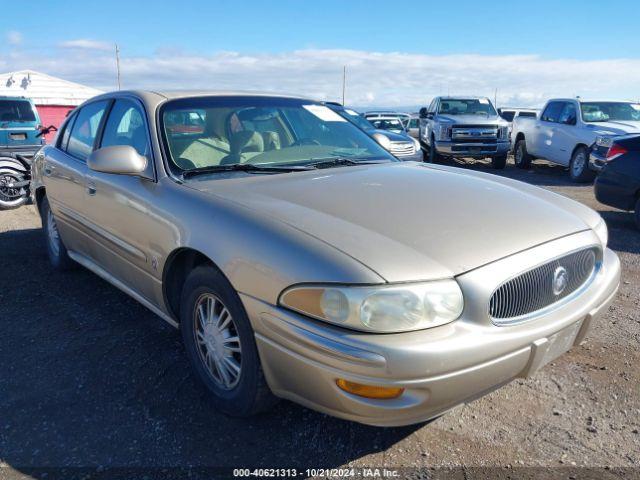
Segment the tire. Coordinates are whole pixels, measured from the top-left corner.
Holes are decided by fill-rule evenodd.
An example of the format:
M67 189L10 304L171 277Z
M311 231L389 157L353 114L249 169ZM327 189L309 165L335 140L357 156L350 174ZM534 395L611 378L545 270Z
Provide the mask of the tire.
M493 169L503 169L506 167L507 161L507 155L502 155L500 156L492 157L491 160L491 164Z
M2 167L0 170L0 210L5 210L14 209L19 207L26 203L29 197L29 189L24 187L15 188L11 187L12 183L17 182L23 182L26 177L26 173L17 169L9 167Z
M532 157L528 153L526 147L526 143L524 139L521 139L517 141L514 151L514 161L516 168L527 169L531 167Z
M586 147L580 145L574 152L571 158L569 169L569 173L572 180L577 183L585 183L593 181L595 177L595 173L589 169L588 162L588 151Z
M638 198L638 199L635 206L635 212L634 214L636 226L639 230L640 228L640 198Z
M47 251L50 263L54 270L61 271L66 271L74 268L76 264L69 256L66 248L59 234L54 215L51 211L47 197L45 196L42 201L40 210L41 210L42 225L45 237Z
M278 401L267 385L258 354L253 330L245 310L237 293L223 275L211 266L199 266L190 273L185 283L181 296L180 319L180 327L187 355L194 372L210 393L212 402L217 409L228 415L238 417L247 417L271 408Z
M431 163L438 163L442 157L438 154L435 143L435 139L432 135L429 148L429 157L428 162Z

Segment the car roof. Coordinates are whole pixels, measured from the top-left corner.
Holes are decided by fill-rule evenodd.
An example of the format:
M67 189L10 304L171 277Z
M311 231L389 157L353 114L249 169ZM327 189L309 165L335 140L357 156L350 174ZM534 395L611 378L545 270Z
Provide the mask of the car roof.
M580 103L629 103L636 104L639 102L629 100L603 99L593 99L577 98L555 98L549 99L547 103L553 101L576 101Z
M252 91L214 90L122 90L109 92L93 97L88 101L92 102L97 100L127 97L135 97L141 100L146 106L153 108L169 100L189 98L205 97L246 96L256 96L280 98L287 98L305 100L312 102L316 102L316 100L297 95L281 94L272 92Z
M24 96L0 96L0 100L20 100L31 101L31 99Z
M464 95L457 95L455 96L442 96L436 97L441 99L442 100L453 100L472 99L486 99L490 98L486 96Z

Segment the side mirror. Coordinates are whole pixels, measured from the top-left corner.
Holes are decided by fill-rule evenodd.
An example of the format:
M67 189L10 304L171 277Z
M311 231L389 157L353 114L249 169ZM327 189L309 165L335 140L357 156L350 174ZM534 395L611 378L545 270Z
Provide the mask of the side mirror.
M426 107L421 107L419 111L419 117L423 119L426 118L427 118L428 112Z
M127 145L117 146L103 147L91 153L87 160L88 167L94 171L113 174L130 175L140 175L144 173L147 167L148 162L146 157L139 155L137 151L132 147Z
M577 122L576 117L568 117L563 123L567 125L576 125Z

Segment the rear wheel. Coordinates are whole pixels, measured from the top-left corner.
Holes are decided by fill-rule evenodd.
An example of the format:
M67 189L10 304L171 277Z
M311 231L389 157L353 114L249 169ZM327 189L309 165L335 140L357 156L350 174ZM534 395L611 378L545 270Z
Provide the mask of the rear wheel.
M500 155L502 156L492 157L491 160L492 168L495 169L503 169L506 167L507 161L507 155Z
M530 168L531 164L532 158L528 153L526 147L525 139L521 139L517 141L514 153L514 163L517 168L526 169Z
M595 173L589 169L588 162L588 151L586 147L580 146L574 151L570 163L569 172L572 180L577 183L586 183L592 181L595 177Z
M55 270L62 271L69 270L75 266L75 262L69 257L68 252L60 236L55 218L52 212L47 198L44 197L41 204L41 213L43 228L45 236L47 251L50 262L52 266Z
M180 320L180 327L187 354L194 372L210 392L213 403L220 411L233 416L249 416L269 408L277 401L268 388L260 362L255 341L253 330L238 294L220 272L210 266L199 266L189 275L184 286L181 299Z
M29 196L28 187L24 185L27 180L26 173L19 170L8 167L2 167L0 170L0 210L14 209L22 205L27 201Z

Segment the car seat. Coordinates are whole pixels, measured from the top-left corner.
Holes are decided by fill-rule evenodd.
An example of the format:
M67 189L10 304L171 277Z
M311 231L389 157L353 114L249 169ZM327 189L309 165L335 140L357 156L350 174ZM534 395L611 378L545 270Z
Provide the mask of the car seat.
M232 134L230 140L230 154L223 158L219 164L224 165L243 163L246 159L244 154L252 152L258 154L264 152L264 143L263 136L258 132L248 130L244 130Z

